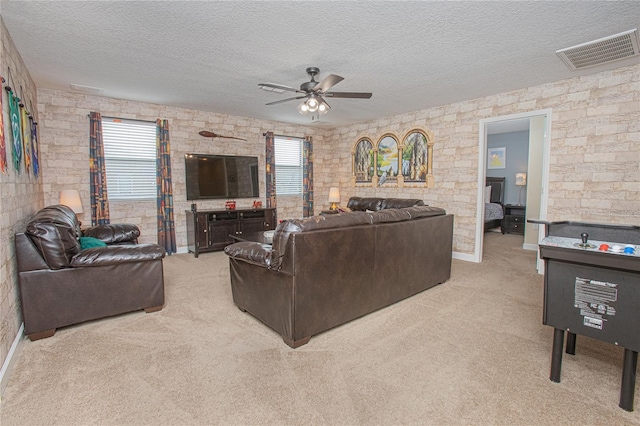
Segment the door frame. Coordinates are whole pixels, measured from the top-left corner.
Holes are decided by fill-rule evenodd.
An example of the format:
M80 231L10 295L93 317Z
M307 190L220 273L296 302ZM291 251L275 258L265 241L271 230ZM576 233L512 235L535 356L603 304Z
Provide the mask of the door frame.
M498 122L543 116L545 117L545 128L543 142L542 183L540 209L540 220L546 220L548 204L549 162L550 154L550 140L552 121L552 108L540 110L481 119L479 120L479 135L478 176L477 207L476 232L476 240L473 262L482 262L484 238L484 192L486 177L487 145L487 125ZM543 227L539 227L538 242L544 237L544 231ZM538 254L537 269L542 274L542 262Z

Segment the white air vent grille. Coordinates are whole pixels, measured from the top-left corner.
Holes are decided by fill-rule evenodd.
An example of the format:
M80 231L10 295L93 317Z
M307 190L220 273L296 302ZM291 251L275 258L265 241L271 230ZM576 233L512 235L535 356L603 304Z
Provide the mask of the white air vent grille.
M640 55L638 36L637 29L633 29L625 32L575 46L556 51L557 54L571 70L578 70Z

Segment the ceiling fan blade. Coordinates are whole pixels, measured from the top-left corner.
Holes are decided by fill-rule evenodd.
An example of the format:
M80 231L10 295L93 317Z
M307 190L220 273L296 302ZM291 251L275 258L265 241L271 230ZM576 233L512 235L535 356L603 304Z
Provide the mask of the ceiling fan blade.
M260 88L267 91L272 91L278 93L283 93L286 91L299 92L299 90L291 87L272 83L260 83L262 84L258 84L259 88Z
M340 98L357 98L368 99L372 97L372 93L360 92L328 92L323 94L323 95L327 97Z
M330 74L321 81L315 86L314 86L312 90L317 93L320 92L325 92L338 83L345 79L342 77L334 74Z
M290 98L280 100L268 103L265 105L273 105L281 103L286 102L293 100L301 99L307 97L306 94L305 96L301 96Z

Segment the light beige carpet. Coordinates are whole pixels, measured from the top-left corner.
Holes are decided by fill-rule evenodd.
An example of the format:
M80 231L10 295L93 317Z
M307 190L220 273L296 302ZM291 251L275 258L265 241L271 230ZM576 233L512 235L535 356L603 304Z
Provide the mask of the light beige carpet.
M139 312L58 330L54 337L35 342L24 341L2 401L0 419L1 425L203 425L207 424L288 425L393 425L397 424L444 425L485 424L521 425L568 424L613 425L640 424L640 390L636 387L636 412L630 413L618 408L622 348L578 336L577 356L564 356L561 384L549 381L552 328L542 325L543 278L534 271L535 252L521 250L522 236L488 233L483 264L454 261L451 280L404 301L316 336L300 349L290 349L275 332L234 306L231 297L227 259L223 253L202 254L198 259L186 254L171 256L165 260L166 308L152 315Z

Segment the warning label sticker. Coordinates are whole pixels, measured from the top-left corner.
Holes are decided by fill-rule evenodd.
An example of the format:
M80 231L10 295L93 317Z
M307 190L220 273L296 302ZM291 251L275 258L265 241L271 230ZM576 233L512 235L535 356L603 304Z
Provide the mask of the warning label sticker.
M602 329L603 321L602 319L594 318L585 315L583 323L586 326L594 328L601 330Z
M580 308L580 315L584 316L583 324L589 327L602 330L605 321L607 316L615 316L618 292L618 284L600 281L584 278L576 277L575 284L575 288L574 307Z

